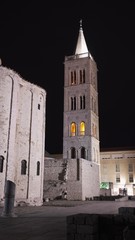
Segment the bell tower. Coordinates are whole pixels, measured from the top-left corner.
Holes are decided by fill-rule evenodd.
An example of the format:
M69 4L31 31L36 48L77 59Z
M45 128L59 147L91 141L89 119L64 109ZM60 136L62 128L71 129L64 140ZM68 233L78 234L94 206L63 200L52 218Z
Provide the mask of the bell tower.
M82 21L80 21L80 26L78 38L76 48L74 55L65 57L64 68L65 75L64 80L64 118L63 141L63 159L84 159L98 165L100 161L99 150L99 127L98 104L98 97L97 74L97 67L96 63L90 53L87 46L84 35L82 25Z

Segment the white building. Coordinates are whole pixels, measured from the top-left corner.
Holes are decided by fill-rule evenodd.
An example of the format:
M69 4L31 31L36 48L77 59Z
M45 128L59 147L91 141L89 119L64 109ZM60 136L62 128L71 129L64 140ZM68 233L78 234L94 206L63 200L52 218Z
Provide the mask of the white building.
M0 203L3 204L4 198L4 192L5 184L6 180L9 180L16 184L15 199L15 203L16 205L22 202L32 205L42 205L43 197L44 160L45 140L45 129L46 107L46 94L45 90L21 78L17 73L12 70L6 68L1 65L0 68Z
M106 152L105 150L100 152L101 164L101 182L104 187L104 189L107 189L109 185L106 183L111 183L111 195L123 195L123 190L125 189L126 190L126 194L131 196L135 194L135 150L133 149L124 149L120 148L122 149L106 149ZM108 191L104 190L105 194L106 193Z

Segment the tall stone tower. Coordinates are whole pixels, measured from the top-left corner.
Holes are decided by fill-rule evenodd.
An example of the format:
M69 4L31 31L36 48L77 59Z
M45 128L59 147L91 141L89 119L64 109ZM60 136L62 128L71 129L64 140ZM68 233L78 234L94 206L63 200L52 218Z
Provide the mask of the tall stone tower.
M64 97L64 118L63 141L63 158L68 160L70 166L68 172L68 179L76 180L80 181L81 190L78 188L81 192L77 199L83 199L86 197L91 197L96 194L98 194L99 188L99 167L100 163L99 146L99 128L98 105L97 75L97 68L96 63L88 50L87 46L83 32L82 25L82 21L80 21L80 28L76 47L75 54L71 56L65 57ZM73 179L73 173L70 177L70 167L77 171ZM96 186L90 186L89 181L96 181ZM84 192L83 185L87 188L86 185L88 185L88 189ZM75 190L74 189L75 186L71 187L70 183L69 189ZM86 173L88 170L88 179ZM76 198L75 196L71 196L71 198ZM95 187L96 191L92 190Z

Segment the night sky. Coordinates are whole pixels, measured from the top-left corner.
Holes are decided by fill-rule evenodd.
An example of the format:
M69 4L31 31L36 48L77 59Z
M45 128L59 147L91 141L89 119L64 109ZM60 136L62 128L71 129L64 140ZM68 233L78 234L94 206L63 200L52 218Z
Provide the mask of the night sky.
M90 52L97 64L98 70L99 113L100 135L100 148L135 147L135 60L135 30L135 19L134 6L128 0L128 4L116 5L111 6L103 4L93 4L88 8L84 8L80 6L69 8L48 8L31 1L22 5L19 1L18 5L1 3L0 26L0 56L3 66L10 68L20 74L22 78L44 88L47 92L46 121L46 150L51 153L62 153L63 135L63 104L64 82L64 60L65 56L73 55L75 50L78 36L80 19L82 19L84 33L87 45Z

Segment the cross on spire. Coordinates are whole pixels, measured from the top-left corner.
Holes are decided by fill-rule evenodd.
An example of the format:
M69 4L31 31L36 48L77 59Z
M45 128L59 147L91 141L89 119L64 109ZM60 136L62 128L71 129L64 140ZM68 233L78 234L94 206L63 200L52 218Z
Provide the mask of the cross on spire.
M82 29L82 18L80 21L80 29Z

